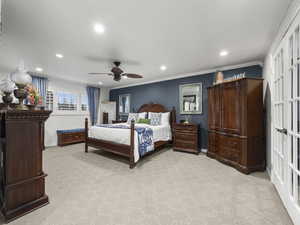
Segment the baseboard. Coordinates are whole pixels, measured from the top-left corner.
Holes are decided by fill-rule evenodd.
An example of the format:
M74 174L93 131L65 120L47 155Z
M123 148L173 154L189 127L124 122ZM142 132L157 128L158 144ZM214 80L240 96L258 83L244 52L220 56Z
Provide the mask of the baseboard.
M9 211L5 211L5 208L2 209L2 215L3 215L6 222L7 223L8 223L31 212L40 208L50 203L47 195L45 193L43 196L35 200L22 205L23 206L20 206L15 209Z
M266 167L266 170L268 175L271 181L271 171L269 167Z
M207 153L208 150L206 149L201 149L202 154L203 153Z

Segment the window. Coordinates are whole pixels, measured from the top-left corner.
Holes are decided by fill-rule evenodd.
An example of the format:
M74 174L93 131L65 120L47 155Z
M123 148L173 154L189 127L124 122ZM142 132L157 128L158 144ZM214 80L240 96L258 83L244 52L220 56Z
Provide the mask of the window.
M130 111L130 95L128 94L123 94L125 95L120 95L119 98L119 114L122 115L127 115Z
M60 111L77 111L77 95L75 94L60 92L58 92L57 95L57 100L58 98L57 105L57 109Z
M88 99L87 95L81 95L81 111L88 111Z
M47 91L46 100L46 109L49 110L53 111L53 91Z

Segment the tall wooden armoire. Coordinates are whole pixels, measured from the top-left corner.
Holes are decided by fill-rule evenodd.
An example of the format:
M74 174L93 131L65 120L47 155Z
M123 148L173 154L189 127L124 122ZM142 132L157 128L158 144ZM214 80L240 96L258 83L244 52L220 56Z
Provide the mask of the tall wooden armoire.
M1 211L6 221L10 221L34 210L48 203L48 197L45 193L45 179L46 175L43 171L42 160L42 151L43 147L42 138L45 120L49 117L51 111L28 111L12 110L0 112L0 135L1 157Z
M208 103L209 107L208 118L209 138L208 151L207 155L231 166L246 174L256 171L260 171L265 170L266 162L264 143L264 131L263 100L263 79L244 78L238 80L224 83L208 88Z

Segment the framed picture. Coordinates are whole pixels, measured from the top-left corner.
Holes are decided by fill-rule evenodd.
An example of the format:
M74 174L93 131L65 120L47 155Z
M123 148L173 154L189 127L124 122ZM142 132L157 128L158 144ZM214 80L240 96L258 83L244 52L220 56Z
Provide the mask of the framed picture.
M189 84L181 85L179 87L179 91L180 97L179 95L180 105L180 114L202 114L202 83L191 83L193 84Z

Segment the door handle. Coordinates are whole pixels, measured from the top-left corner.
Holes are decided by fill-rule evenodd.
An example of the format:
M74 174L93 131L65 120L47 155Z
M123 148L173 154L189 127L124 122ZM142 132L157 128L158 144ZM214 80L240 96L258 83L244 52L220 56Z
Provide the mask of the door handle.
M276 128L277 131L286 135L287 135L288 131L287 133L287 129L283 128L282 129Z

